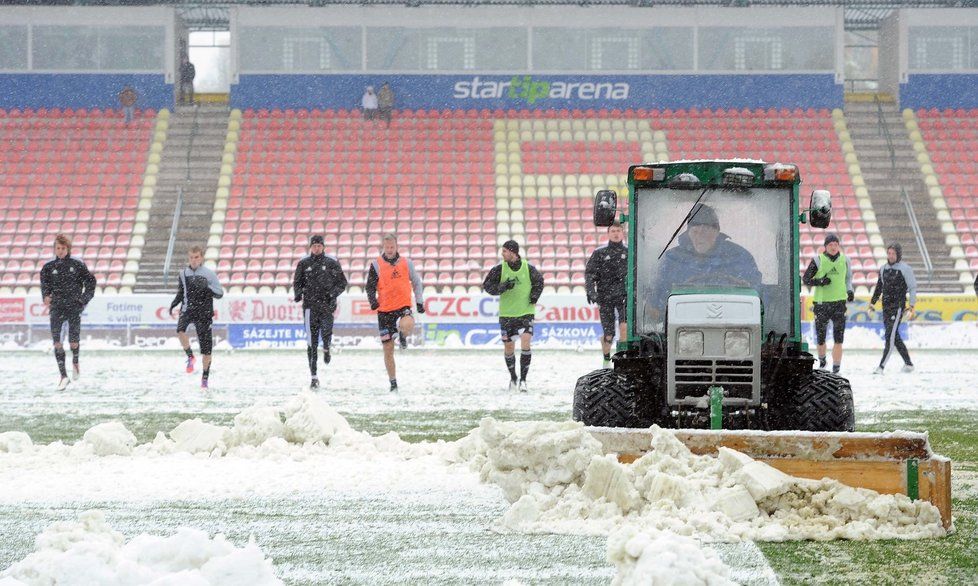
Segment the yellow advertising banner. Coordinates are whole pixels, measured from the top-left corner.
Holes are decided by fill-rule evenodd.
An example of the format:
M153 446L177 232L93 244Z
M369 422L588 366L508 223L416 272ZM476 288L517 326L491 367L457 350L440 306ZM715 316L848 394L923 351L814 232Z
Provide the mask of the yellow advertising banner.
M973 295L965 295L918 295L913 321L924 322L978 321L978 298ZM854 302L848 304L848 323L865 323L882 322L881 303L876 304L875 309L869 305L869 298L857 297ZM802 321L810 321L814 319L811 300L807 297L802 297Z

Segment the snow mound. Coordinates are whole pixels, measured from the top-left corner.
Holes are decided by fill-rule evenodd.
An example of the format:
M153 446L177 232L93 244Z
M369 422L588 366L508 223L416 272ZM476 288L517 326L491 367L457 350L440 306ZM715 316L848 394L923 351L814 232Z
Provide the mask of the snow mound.
M186 420L177 425L170 433L170 437L175 443L175 451L221 455L227 451L227 443L226 438L229 433L228 428L203 422L201 419L196 419Z
M18 431L4 432L0 434L0 453L24 453L32 451L33 447L32 441L27 433Z
M609 536L608 543L608 561L616 566L618 572L612 582L612 586L735 586L735 582L730 579L730 570L714 551L702 549L696 540L667 532L643 531L633 526L627 526Z
M126 586L141 584L205 586L209 585L266 586L284 584L275 575L272 563L252 540L242 548L236 548L218 533L212 540L204 531L183 527L167 538L143 534L126 543L123 535L109 527L101 511L88 511L79 515L77 521L58 522L51 525L36 538L35 551L0 574L0 583L6 586L62 584L66 585L103 584Z
M89 429L84 433L82 441L91 446L94 454L100 456L118 455L123 456L128 456L132 454L133 448L136 444L136 437L121 422L115 421L105 422Z
M234 426L232 430L231 441L232 445L246 445L259 446L269 439L274 438L285 438L285 427L283 423L280 410L273 407L254 406L246 409L234 417Z
M669 431L654 426L650 450L631 464L621 464L614 454L603 455L600 444L578 423L525 422L508 424L484 419L477 435L460 440L457 454L468 455L483 481L498 484L512 505L494 527L503 532L609 534L629 524L647 531L664 531L705 540L757 540L906 539L940 537L945 534L938 509L927 501L913 501L903 495L882 495L866 489L851 488L829 478L817 481L792 477L736 451L722 448L717 456L695 455Z
M305 392L291 400L287 403L284 409L285 420L284 424L285 438L290 442L302 444L321 442L327 445L333 437L338 434L352 431L346 420L320 397L312 393Z

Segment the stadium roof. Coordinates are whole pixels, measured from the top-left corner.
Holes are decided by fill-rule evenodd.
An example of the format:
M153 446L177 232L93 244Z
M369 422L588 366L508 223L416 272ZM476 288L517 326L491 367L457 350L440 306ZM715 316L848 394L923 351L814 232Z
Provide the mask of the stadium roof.
M625 5L639 7L666 6L717 6L736 7L759 6L841 6L845 8L845 25L847 30L872 30L878 28L880 21L897 8L947 8L978 7L978 0L776 0L310 0L306 1L284 0L58 0L51 1L35 0L5 0L2 4L39 5L111 6L170 5L178 7L185 22L193 29L226 28L228 21L228 7L238 5L260 6L267 5L288 5L321 6L335 4L360 5L403 5L415 7L423 5L522 5L531 6L564 5L598 6L603 5Z

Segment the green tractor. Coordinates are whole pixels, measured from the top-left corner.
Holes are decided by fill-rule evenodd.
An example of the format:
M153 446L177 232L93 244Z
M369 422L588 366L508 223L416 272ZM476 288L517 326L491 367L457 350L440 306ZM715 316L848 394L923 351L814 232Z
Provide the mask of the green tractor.
M664 163L631 166L628 173L628 214L619 214L615 191L598 191L594 203L594 225L606 227L619 220L628 227L629 265L627 310L628 338L618 344L611 369L596 370L578 379L573 406L573 418L590 426L737 429L832 431L854 431L854 412L851 388L846 378L814 368L814 359L802 337L799 262L799 223L827 229L831 218L831 203L828 191L813 191L807 208L799 208L800 173L795 165L735 160Z

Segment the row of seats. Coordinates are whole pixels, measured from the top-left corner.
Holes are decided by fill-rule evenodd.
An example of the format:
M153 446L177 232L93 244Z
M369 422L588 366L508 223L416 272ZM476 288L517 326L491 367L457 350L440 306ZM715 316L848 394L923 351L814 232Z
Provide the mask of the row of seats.
M72 254L84 260L104 287L121 285L136 218L136 207L151 142L155 111L141 110L132 124L121 123L121 110L31 109L30 110L12 109L0 112L0 219L0 286L37 286L39 268L51 258L54 235L63 231L73 239Z
M951 219L963 246L965 260L973 272L978 262L978 248L974 245L978 238L978 201L975 195L978 191L978 164L975 159L978 148L978 109L958 109L954 110L922 110L917 112L919 128L942 189Z

